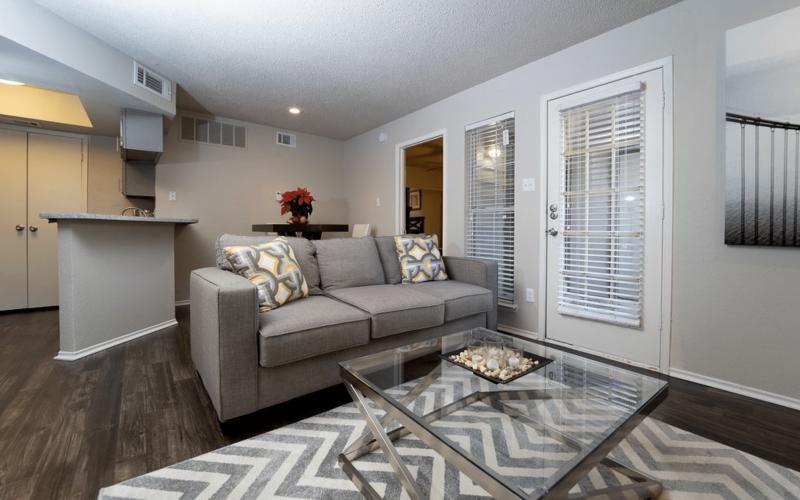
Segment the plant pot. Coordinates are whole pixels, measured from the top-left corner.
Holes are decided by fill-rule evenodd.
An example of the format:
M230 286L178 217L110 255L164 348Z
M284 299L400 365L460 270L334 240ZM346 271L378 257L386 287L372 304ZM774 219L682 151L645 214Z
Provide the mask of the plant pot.
M304 224L308 223L308 216L313 212L313 207L309 204L305 204L301 205L297 204L290 205L292 216L289 220L289 224Z

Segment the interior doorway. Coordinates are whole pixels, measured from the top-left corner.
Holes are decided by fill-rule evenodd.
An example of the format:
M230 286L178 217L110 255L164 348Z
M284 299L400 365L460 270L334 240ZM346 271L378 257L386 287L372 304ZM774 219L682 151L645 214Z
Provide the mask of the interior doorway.
M422 234L435 235L441 246L443 241L443 194L444 154L444 136L440 136L411 144L401 149L401 164L402 192L400 196L401 202L401 231L407 234Z

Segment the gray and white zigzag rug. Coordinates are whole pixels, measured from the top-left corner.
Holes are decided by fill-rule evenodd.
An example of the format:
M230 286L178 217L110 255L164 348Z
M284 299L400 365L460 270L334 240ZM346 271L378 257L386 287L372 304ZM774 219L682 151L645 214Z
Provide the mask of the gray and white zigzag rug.
M99 494L100 499L192 499L321 498L356 499L362 497L338 465L337 455L365 432L365 424L354 404L347 404L327 412L191 459L102 489ZM661 499L800 499L800 473L647 417L612 453L611 458L662 481L664 489ZM502 467L504 472L535 485L537 475L551 474L567 457L559 444L508 417L501 416L482 403L476 403L454 413L436 423L453 441L489 463ZM421 489L430 499L487 497L487 493L415 437L408 436L394 443ZM385 499L407 498L396 476L381 452L377 451L357 460L355 465ZM564 429L573 425L587 436L592 433L592 421L569 422L568 402L551 401L535 403L545 405L537 411L543 419ZM574 490L585 492L625 483L630 480L599 465ZM445 379L418 398L415 404L431 407L433 400L451 392L464 380L453 380L451 385ZM595 419L598 432L603 428L602 419L616 418L605 408L580 412ZM485 423L487 415L502 420L491 426ZM397 389L400 394L411 385ZM543 458L542 449L549 451Z

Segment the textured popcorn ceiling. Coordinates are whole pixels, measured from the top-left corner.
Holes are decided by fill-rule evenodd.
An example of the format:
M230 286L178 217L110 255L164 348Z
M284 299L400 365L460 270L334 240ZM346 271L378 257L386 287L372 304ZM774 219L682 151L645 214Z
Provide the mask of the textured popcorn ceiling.
M508 71L673 4L678 0L275 0L149 0L127 1L87 0L36 0L39 4L179 83L198 103L215 114L341 139L349 138ZM290 116L285 108L296 104L305 110L301 116Z

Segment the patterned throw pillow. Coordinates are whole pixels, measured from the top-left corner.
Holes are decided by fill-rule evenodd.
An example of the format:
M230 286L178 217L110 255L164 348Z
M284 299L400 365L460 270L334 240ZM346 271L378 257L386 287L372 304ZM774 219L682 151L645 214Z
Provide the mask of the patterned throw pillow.
M402 283L419 283L427 281L448 280L443 259L439 250L435 236L395 236L395 245L402 272Z
M269 311L294 300L307 297L309 292L307 283L301 271L293 250L285 238L278 237L270 242L254 246L232 246L224 247L223 252L225 257L230 263L234 271L251 281L257 288L260 312Z

